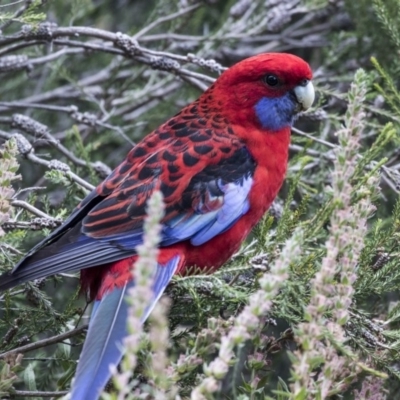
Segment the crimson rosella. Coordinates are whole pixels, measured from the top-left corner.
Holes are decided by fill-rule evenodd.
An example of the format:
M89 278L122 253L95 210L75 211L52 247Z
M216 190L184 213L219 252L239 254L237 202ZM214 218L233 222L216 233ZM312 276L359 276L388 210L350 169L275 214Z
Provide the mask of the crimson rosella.
M0 291L27 281L67 271L81 270L81 285L94 302L92 315L71 395L73 400L96 400L110 377L110 365L118 365L123 353L121 344L126 334L127 304L124 300L127 289L134 285L132 274L137 256L134 248L141 243L146 202L155 190L162 191L166 211L163 220L158 265L153 284L154 297L142 319L145 320L155 303L160 297L174 274L181 274L193 266L209 271L218 268L230 258L269 207L279 191L286 173L291 126L297 113L310 107L314 99L311 69L306 62L294 55L270 53L258 55L244 60L225 71L205 93L147 136L131 150L124 161L94 190L80 204L63 224L28 253L11 272L0 277Z

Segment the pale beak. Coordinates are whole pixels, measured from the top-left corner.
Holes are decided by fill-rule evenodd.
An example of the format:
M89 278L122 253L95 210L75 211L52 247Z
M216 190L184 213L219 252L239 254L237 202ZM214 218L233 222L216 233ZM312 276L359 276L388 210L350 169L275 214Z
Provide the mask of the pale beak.
M298 102L301 106L302 107L302 111L304 111L310 108L314 101L315 95L315 93L313 85L311 81L303 81L305 82L300 85L295 87L294 90L295 95Z

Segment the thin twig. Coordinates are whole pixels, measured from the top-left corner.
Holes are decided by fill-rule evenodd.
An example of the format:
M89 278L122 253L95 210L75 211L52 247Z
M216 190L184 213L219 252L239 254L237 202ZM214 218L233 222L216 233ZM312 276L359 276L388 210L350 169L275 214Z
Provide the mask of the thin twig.
M193 5L188 7L180 10L175 13L170 14L166 16L161 17L154 21L150 23L134 35L133 38L137 40L139 38L162 23L170 21L178 18L197 9L202 5L200 4L195 4Z
M56 219L52 217L43 212L25 201L13 199L11 203L12 206L17 207L23 208L33 214L41 218L45 218L50 220L54 220Z
M83 332L87 329L88 325L84 325L67 332L48 338L29 344L16 348L0 354L0 359L3 359L8 356L13 354L17 354L24 353L41 348L47 346L64 341L65 340L78 335Z
M20 397L48 397L61 397L66 395L70 392L66 391L56 391L52 392L42 391L28 391L16 390L11 393L14 395Z

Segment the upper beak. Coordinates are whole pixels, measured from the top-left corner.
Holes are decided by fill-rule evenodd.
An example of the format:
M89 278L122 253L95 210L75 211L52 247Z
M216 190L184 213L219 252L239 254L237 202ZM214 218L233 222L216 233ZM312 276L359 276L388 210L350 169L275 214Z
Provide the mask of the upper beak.
M295 87L294 90L295 95L299 104L302 108L302 112L310 108L313 103L315 97L315 93L313 85L311 81L306 80L301 84Z

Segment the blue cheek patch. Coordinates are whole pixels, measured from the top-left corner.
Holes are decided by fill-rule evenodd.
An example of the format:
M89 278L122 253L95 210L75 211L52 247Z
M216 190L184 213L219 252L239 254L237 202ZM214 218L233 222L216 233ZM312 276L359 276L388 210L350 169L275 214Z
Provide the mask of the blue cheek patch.
M274 98L269 98L265 97L258 101L255 106L255 112L263 128L273 131L278 131L285 127L293 125L294 115L296 105L293 99L290 98L289 94L283 95L285 96Z

